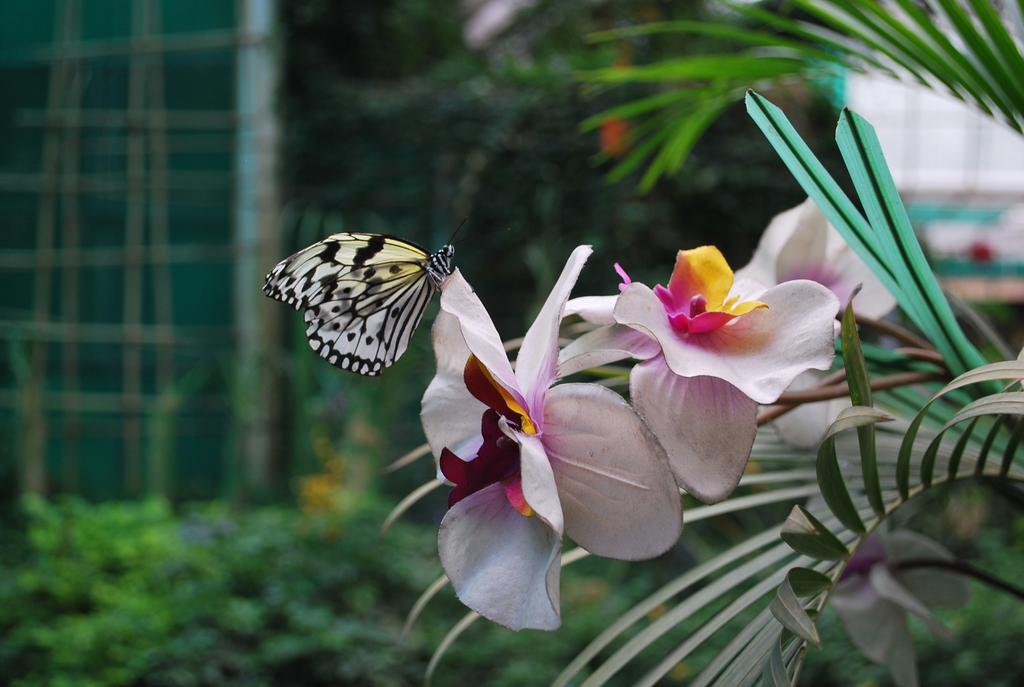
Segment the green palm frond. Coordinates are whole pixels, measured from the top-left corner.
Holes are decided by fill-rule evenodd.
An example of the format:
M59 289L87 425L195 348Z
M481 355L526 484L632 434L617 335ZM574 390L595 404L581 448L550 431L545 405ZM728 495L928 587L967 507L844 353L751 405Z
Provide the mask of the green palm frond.
M774 12L742 3L729 3L739 18L750 23L750 27L721 22L678 21L654 23L592 34L593 42L632 40L662 34L691 34L717 38L727 46L719 53L669 59L651 64L615 67L579 73L581 80L595 87L606 88L635 83L658 84L659 92L611 109L586 120L585 131L613 118L632 119L636 125L633 150L610 171L608 179L617 181L647 162L639 187L648 191L661 175L678 172L698 137L728 104L737 101L748 88L768 89L791 82L828 79L845 70L876 73L913 82L966 102L1017 132L1024 133L1024 56L1020 40L1007 28L1008 18L999 14L990 0L926 0L924 10L916 0L790 0ZM1007 13L1021 10L1008 6Z

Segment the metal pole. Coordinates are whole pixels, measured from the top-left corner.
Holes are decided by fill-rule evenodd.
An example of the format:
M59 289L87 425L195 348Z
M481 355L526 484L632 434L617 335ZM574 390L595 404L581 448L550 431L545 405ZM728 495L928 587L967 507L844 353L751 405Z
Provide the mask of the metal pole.
M236 77L238 128L237 133L234 241L240 257L236 263L234 303L238 346L236 413L237 448L239 452L240 486L248 494L261 495L272 489L274 473L272 428L279 424L274 421L277 392L274 353L277 342L278 311L261 294L263 274L279 257L277 232L280 206L277 178L277 146L279 130L274 98L278 85L277 56L270 41L276 17L276 2L272 0L238 0L240 33L256 39L239 47Z

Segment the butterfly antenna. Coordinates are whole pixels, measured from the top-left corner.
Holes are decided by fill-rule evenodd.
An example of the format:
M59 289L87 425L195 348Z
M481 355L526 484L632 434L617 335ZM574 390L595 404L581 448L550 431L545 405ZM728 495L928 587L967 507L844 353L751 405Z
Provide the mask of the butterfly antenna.
M449 245L453 244L455 238L459 232L465 224L468 218L464 218L460 223L449 239L448 244Z

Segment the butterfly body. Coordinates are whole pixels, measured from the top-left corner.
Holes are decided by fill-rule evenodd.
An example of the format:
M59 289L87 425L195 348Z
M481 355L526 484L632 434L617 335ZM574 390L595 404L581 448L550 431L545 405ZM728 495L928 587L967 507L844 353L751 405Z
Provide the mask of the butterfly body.
M263 290L266 295L305 312L306 335L312 349L335 367L374 377L394 363L404 352L434 293L453 270L452 261L454 250L449 243L433 254L414 243L388 235L364 233L339 233L301 250L277 264L266 278Z

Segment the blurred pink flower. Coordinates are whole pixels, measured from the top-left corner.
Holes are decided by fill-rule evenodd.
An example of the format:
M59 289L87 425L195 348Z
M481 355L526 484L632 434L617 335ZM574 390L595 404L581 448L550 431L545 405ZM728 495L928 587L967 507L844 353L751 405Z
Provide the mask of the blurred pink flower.
M807 199L801 204L774 217L762 236L750 262L736 273L738 279L748 279L771 285L798 278L816 281L833 291L844 307L857 285L862 287L853 304L858 314L881 319L895 308L896 301L870 269L844 240L811 200ZM783 440L795 446L810 448L816 447L839 412L850 404L848 399L835 399L800 405L772 422ZM790 389L795 391L816 387L825 376L826 372L808 371L797 377Z
M968 603L970 588L962 576L935 568L919 567L902 569L901 564L914 560L953 560L953 555L939 544L921 535L908 531L896 531L886 535L875 533L863 541L847 565L833 593L832 604L853 644L868 658L889 668L897 687L917 687L918 681L914 649L908 625L909 614L916 615L938 636L948 637L949 633L928 609L939 607L956 608Z

